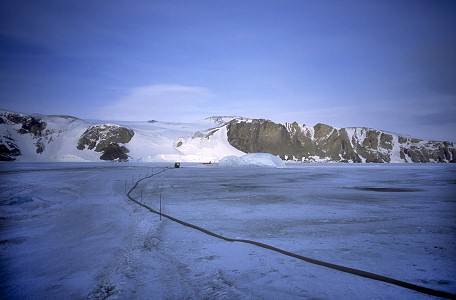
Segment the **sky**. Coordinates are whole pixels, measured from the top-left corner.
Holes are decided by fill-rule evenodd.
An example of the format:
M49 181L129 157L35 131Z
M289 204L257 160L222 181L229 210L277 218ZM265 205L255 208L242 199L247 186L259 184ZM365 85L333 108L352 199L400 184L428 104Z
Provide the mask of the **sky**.
M323 123L338 127L364 126L425 139L456 141L456 2L440 0L327 1L297 0L158 0L112 1L4 0L0 2L0 108L25 113L72 115L85 119L122 120L155 120L179 122L190 122L216 115L264 118L279 122L296 122L311 125Z

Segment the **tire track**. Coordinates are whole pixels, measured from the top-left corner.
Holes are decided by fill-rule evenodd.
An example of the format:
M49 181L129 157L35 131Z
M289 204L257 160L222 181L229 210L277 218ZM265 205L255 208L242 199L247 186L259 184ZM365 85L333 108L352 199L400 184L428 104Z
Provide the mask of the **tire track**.
M412 290L429 295L449 299L456 299L456 294L433 289L413 284L392 278L369 272L330 263L323 261L310 258L294 253L269 245L251 240L230 238L220 235L198 226L175 218L169 215L160 212L138 201L131 196L131 192L135 190L140 182L167 171L170 168L165 168L158 172L142 178L137 181L127 193L127 197L132 201L153 213L185 226L189 227L219 239L230 242L237 242L254 245L266 249L280 253L285 255L291 257L314 264L347 273L387 283L391 284Z

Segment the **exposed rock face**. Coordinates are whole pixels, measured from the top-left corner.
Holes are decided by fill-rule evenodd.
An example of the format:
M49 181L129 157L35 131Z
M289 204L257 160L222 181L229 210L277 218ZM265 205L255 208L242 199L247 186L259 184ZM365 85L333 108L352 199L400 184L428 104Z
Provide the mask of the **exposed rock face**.
M103 152L99 159L106 160L116 160L123 161L128 160L128 149L124 146L119 146L119 143L128 143L134 135L134 131L128 128L112 124L100 124L91 126L83 133L78 142L77 149L83 150L87 147L90 151L94 149L97 152Z
M0 146L0 161L14 161L16 157L21 155L20 149L19 149L17 145L10 141L2 138Z
M293 142L286 128L281 124L277 124L271 121L261 119L250 122L238 122L238 120L232 120L228 125L228 142L233 146L239 150L248 153L260 152L269 153L283 157L294 151Z
M8 121L12 123L21 125L21 128L17 132L21 134L25 134L29 133L38 136L42 135L42 132L46 129L47 123L38 118L28 115L21 114L15 113L9 113L5 115L5 116Z
M122 161L128 161L129 156L125 153L128 153L129 151L126 147L122 146L120 146L116 143L112 143L105 148L102 155L100 157L101 160Z
M369 162L378 163L395 161L410 162L456 162L456 149L453 143L447 142L426 141L402 137L388 133L362 127L337 129L325 124L318 124L314 126L301 125L296 122L292 123L280 124L264 119L244 120L235 119L227 123L227 131L228 141L231 145L239 150L247 153L264 152L280 156L283 160L308 161L361 162Z
M47 139L52 132L46 129L47 123L39 118L24 114L2 111L0 111L0 125L5 126L2 129L0 139L0 161L8 161L15 160L15 157L20 156L21 152L12 135L12 132L6 129L6 127L11 128L18 134L25 135L30 135L34 142L36 149L36 153L41 154L45 148L45 143Z

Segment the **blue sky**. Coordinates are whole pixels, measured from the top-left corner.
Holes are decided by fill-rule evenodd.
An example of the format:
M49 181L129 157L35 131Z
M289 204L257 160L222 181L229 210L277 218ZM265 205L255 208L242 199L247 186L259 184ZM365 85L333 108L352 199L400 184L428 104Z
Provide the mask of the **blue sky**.
M279 122L294 121L311 125L321 122L338 127L363 126L406 134L420 138L456 141L456 20L456 1L335 1L276 0L138 1L37 1L5 0L0 3L0 108L27 113L67 114L90 119L192 121L215 115L235 115L267 118Z

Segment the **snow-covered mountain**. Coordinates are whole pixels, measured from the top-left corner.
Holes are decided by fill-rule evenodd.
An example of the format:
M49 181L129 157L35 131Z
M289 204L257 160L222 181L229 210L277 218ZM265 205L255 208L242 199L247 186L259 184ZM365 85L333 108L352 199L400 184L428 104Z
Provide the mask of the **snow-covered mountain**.
M175 123L154 121L134 122L117 122L89 121L69 116L45 115L30 115L0 110L0 160L37 161L140 161L144 162L161 161L204 162L217 161L226 156L240 156L246 153L263 152L277 155L286 160L312 162L456 162L456 149L454 144L449 142L425 141L362 127L346 128L336 128L323 124L312 126L295 123L281 124L262 119L249 119L238 117L212 117L192 123Z
M192 123L176 123L155 121L133 122L120 122L89 121L70 116L44 115L35 114L31 115L0 110L0 160L35 161L98 161L102 160L131 161L179 161L196 162L217 161L225 156L232 155L238 156L246 154L229 145L224 130L225 118L221 117L210 118ZM203 138L210 133L211 138Z

